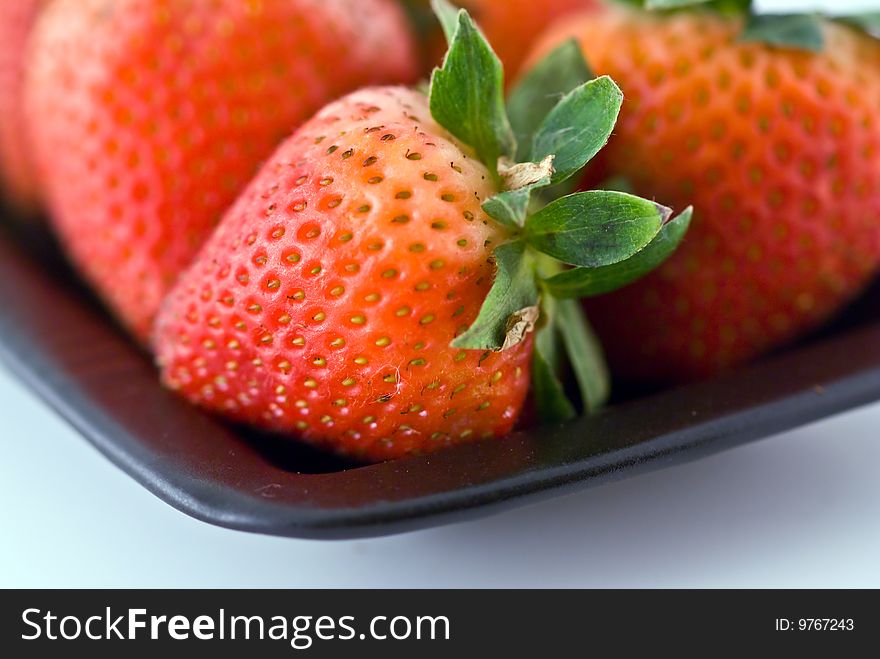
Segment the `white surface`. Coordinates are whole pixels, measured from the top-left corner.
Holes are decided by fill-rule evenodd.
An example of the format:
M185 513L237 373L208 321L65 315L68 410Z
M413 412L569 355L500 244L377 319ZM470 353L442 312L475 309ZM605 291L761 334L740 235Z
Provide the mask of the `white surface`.
M258 537L211 527L187 518L150 495L102 457L0 369L0 414L4 455L0 470L0 586L268 587L880 587L880 478L879 405L695 463L654 473L479 521L377 540L329 543Z
M251 536L214 528L187 518L154 498L92 450L84 441L0 369L0 436L4 450L0 470L0 586L287 587L594 587L880 587L880 478L879 407L870 408L688 465L651 474L484 520L391 538L331 544ZM880 0L819 1L765 0L759 6L784 12L806 6L840 11L880 7Z

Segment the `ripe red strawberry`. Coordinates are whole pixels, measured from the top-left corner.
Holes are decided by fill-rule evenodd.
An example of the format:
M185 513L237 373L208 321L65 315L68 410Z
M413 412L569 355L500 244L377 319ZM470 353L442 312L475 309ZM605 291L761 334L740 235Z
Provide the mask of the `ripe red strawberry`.
M818 25L825 42L821 53L739 40L744 21L707 12L660 15L619 7L560 25L538 49L538 54L574 36L595 71L617 79L627 100L614 136L603 155L604 168L595 177L624 176L637 193L695 207L694 225L682 248L664 266L639 283L588 304L588 313L604 342L612 367L620 376L659 381L701 377L750 360L816 327L853 298L878 269L880 246L880 44L858 30L825 21Z
M486 168L467 153L431 119L424 95L398 87L360 91L325 108L280 148L225 219L160 315L156 344L167 384L197 403L227 412L233 419L279 430L295 430L304 439L377 461L484 436L501 436L510 431L529 386L530 341L499 355L449 348L458 330L472 323L492 283L491 249L505 237L501 226L487 220L479 204L494 193Z
M35 148L55 226L75 262L123 322L141 339L146 341L160 301L258 167L283 138L331 98L366 84L414 79L413 50L406 20L392 0L279 0L257 2L237 0L59 0L48 8L34 36L32 68L25 91Z
M509 80L513 80L529 52L529 48L547 27L562 17L584 9L597 7L600 0L465 0L457 3L470 12L493 46L503 64ZM423 18L420 22L431 27L420 31L427 35L423 41L428 70L440 62L444 50L442 36L435 22ZM417 17L421 11L429 14L430 0L403 0Z
M26 46L34 23L45 0L0 0L0 176L5 192L15 205L26 211L33 211L38 204L38 188L30 151L25 138L25 125L22 95Z
M502 67L467 15L441 2L437 9L453 44L442 68L434 74L429 97L397 86L358 91L324 108L280 147L231 209L161 308L154 343L165 383L190 401L238 421L293 435L340 453L377 461L509 433L520 413L535 359L536 394L542 414L559 420L575 414L555 375L562 344L569 350L587 410L600 403L606 392L601 361L576 301L552 295L562 261L579 267L574 274L618 284L657 260L686 222L669 222L669 209L629 195L594 191L563 197L530 214L531 193L574 176L607 140L620 106L620 91L607 77L582 83L573 72L586 70L575 49L562 49L550 62L571 61L575 67L559 80L548 66L518 93L509 115L504 109ZM517 150L513 134L529 139Z

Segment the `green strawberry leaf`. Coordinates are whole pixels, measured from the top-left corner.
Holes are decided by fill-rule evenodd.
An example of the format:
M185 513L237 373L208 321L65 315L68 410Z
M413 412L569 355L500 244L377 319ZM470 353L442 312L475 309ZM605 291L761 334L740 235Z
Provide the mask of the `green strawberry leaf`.
M483 210L492 218L511 229L518 229L522 227L527 216L531 200L532 186L500 193L488 199L482 206Z
M500 245L494 253L497 270L493 285L476 319L469 329L452 342L453 347L469 350L488 350L497 351L509 349L522 341L533 328L538 316L538 294L534 261L527 251L524 243L517 241Z
M550 323L537 331L532 366L532 390L539 418L545 423L562 423L574 419L577 415L577 411L565 393L564 387L557 374L561 365L560 345L561 341L555 323Z
M594 190L570 195L554 201L533 215L526 221L524 235L526 242L535 249L570 265L594 268L611 265L625 260L642 250L654 239L671 216L671 210L653 202L620 192Z
M588 413L597 410L606 403L610 393L610 377L603 352L578 302L573 300L561 301L547 295L542 302L542 316L547 319L546 324L537 331L533 359L533 392L540 420L549 423L557 423L567 421L577 416L577 410L568 397L559 376L566 354L572 367L581 395L583 411Z
M497 221L512 229L518 229L522 228L528 216L533 191L544 187L550 184L550 177L548 176L539 181L517 189L505 191L490 198L482 205L483 210L491 217Z
M792 48L813 52L820 52L824 46L821 20L818 16L810 14L799 14L781 15L750 15L743 31L740 36L740 42L760 42L774 46Z
M559 273L545 281L546 288L554 296L561 299L570 299L596 296L612 292L636 281L646 275L667 260L675 251L681 243L691 223L693 209L689 207L674 219L668 222L650 244L629 259L607 266L596 268L576 268Z
M448 44L452 45L459 23L459 15L462 10L446 0L431 0L431 8L442 28ZM412 3L403 3L406 4L414 4Z
M502 160L500 164L500 174L505 191L493 196L481 206L489 215L509 228L521 229L528 215L533 191L550 185L553 172L553 163L554 157L550 156L540 163L521 163L509 165Z
M834 20L856 28L875 38L880 37L880 12L876 11L852 15L833 16Z
M609 398L611 385L609 373L601 346L588 322L579 302L575 300L563 300L558 302L556 313L556 320L581 393L584 411L591 412L603 406Z
M512 157L516 150L515 141L504 104L503 73L501 62L466 12L462 10L457 13L457 26L452 36L449 50L441 68L435 69L432 78L429 99L430 110L435 120L456 137L475 150L479 158L493 174L497 174L497 163L501 156ZM449 23L449 12L454 11L446 0L432 0L442 22Z
M556 171L552 178L552 183L557 184L567 179L585 166L607 143L617 120L623 101L623 94L614 81L605 75L578 87L563 98L546 117L537 130L529 158L536 162L555 154L554 166Z
M507 103L508 114L519 148L517 155L519 160L527 160L535 132L548 114L566 94L594 77L576 40L571 39L553 51L532 68L518 83L509 95Z

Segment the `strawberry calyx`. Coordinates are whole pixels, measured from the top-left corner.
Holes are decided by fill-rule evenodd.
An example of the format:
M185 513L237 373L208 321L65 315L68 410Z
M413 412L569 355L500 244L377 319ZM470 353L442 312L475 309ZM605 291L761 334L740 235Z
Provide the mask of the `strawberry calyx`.
M744 42L758 42L777 47L791 48L814 52L819 52L825 47L820 15L813 13L772 14L759 14L754 11L752 0L619 0L626 4L638 6L650 11L669 12L698 8L709 10L724 15L746 17L739 39Z
M791 48L812 52L822 52L825 44L821 21L828 19L845 24L875 38L880 37L880 12L874 11L848 15L829 15L817 12L805 13L786 13L760 14L755 11L752 0L616 0L623 4L639 7L649 11L668 12L698 8L706 9L724 15L746 15L739 41L763 43L774 47Z
M475 321L451 343L463 350L504 351L516 346L535 332L534 391L539 412L544 421L562 421L576 416L578 407L590 412L605 403L611 385L602 352L577 299L584 293L610 292L642 277L668 257L684 236L691 217L690 209L673 219L672 209L624 192L601 190L567 193L578 172L605 146L617 121L624 95L609 76L594 77L575 41L565 43L532 69L505 100L502 64L467 12L456 8L445 0L431 2L450 43L446 57L432 77L428 103L435 120L476 154L489 171L499 192L482 204L484 212L508 230L508 239L494 249L495 279ZM580 389L580 406L567 398L560 374L569 364Z
M865 13L856 14L835 16L834 19L839 22L853 27L874 38L880 38L880 11L870 11Z
M723 14L739 14L751 12L752 0L615 0L621 3L638 6L648 10L673 11L679 9L685 9L696 6L701 6Z
M746 42L756 42L778 47L791 48L812 52L821 52L824 48L824 36L822 30L821 17L817 14L774 14L762 15L749 12L739 41Z

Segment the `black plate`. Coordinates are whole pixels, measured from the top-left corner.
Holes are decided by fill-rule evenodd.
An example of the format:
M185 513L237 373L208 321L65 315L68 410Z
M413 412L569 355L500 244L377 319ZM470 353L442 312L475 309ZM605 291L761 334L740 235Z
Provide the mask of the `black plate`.
M507 440L455 448L442 454L361 468L280 440L225 426L161 390L148 357L132 345L77 283L44 232L22 235L0 234L0 358L116 465L165 502L202 521L240 530L291 537L338 538L377 536L478 517L638 473L694 459L818 419L880 398L880 298L875 291L832 329L791 350L746 369L706 383L645 395L615 404L600 415L557 428L543 428L516 434Z

